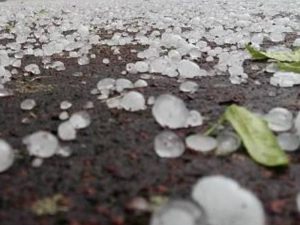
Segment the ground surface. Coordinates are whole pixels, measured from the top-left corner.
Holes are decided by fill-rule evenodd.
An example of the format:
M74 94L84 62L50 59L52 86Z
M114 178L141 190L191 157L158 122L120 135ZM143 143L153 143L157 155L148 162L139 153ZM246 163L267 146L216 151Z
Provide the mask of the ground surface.
M0 175L0 225L44 225L48 224L67 225L102 225L109 224L144 225L148 223L151 214L128 209L127 205L133 198L142 197L149 200L151 196L188 197L192 186L200 177L215 174L222 174L233 178L252 191L261 199L267 212L268 224L275 225L300 225L300 217L296 210L295 198L300 186L300 161L299 152L288 154L292 162L288 168L269 169L254 163L243 150L228 157L217 157L213 155L201 155L188 150L181 158L169 160L161 159L153 152L153 138L162 129L154 120L149 106L146 111L134 113L110 109L89 92L100 79L106 77L119 78L127 63L137 60L136 55L128 50L138 46L122 46L121 51L124 60L118 62L107 47L96 48L92 50L98 57L85 66L79 66L77 60L58 58L66 65L66 71L42 70L42 78L32 80L33 76L25 77L17 76L6 85L15 91L15 96L0 99L0 135L20 151L26 151L22 141L23 137L36 130L47 130L56 134L59 123L59 103L64 100L68 100L74 104L68 112L77 112L89 100L94 102L95 107L88 110L92 118L92 123L89 128L79 132L78 138L68 144L74 152L70 158L53 157L49 160L45 160L42 166L38 168L31 167L31 159L27 154L19 155L12 168ZM175 131L183 137L192 132L205 130L224 110L227 105L237 103L255 111L266 112L273 107L285 107L295 112L300 110L299 87L284 89L269 86L270 74L252 70L253 62L248 61L244 62L245 72L249 75L248 84L232 85L226 76L209 77L194 79L201 86L196 94L183 94L179 92L177 80L161 76L148 80L149 87L138 90L147 96L171 93L181 97L190 109L198 109L206 118L205 125L198 128L182 129ZM31 212L31 205L39 199L55 195L62 194L69 210L50 216L38 216ZM26 98L34 98L37 102L37 107L30 113L20 110L20 102ZM33 62L41 65L40 61L32 57L26 57L23 61L25 65ZM139 75L125 75L125 77L133 81L137 80ZM79 70L83 72L83 77L75 77L71 75ZM111 62L108 66L102 63L102 58L109 58ZM30 122L26 124L22 123L24 117L30 118ZM259 80L262 85L257 85L253 80ZM266 64L256 64L262 68Z

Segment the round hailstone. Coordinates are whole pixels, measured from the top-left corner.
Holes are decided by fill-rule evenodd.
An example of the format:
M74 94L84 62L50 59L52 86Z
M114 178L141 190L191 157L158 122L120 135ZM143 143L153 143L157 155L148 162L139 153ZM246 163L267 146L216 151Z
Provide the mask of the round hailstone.
M38 66L39 65L34 64L30 64L28 65L24 68L26 72L28 72L36 75L40 74L40 70Z
M197 111L195 110L191 110L189 113L189 117L187 118L185 127L192 127L201 126L203 123L203 118L201 114Z
M148 83L144 80L140 79L138 80L134 83L134 87L137 88L141 88L149 86L148 85Z
M193 78L199 76L203 76L207 75L207 72L204 70L200 69L200 68L196 63L183 59L185 60L181 60L178 65L178 70L181 77L186 78Z
M224 133L220 133L217 138L217 146L216 155L227 155L232 153L233 152L238 150L241 145L241 140L237 134L230 132L222 132Z
M132 82L129 80L128 79L120 78L121 79L117 79L115 83L115 87L116 91L120 93L125 89L130 89L134 87Z
M126 71L131 74L136 74L138 72L134 63L128 63L126 66Z
M86 65L90 63L90 59L85 55L83 57L82 55L79 59L78 57L78 65Z
M128 111L137 111L146 109L145 100L144 96L140 93L135 91L132 91L127 93L121 98L120 103L121 108L122 108Z
M69 117L69 113L66 111L64 111L59 114L59 119L62 120L67 120Z
M181 83L179 88L181 92L182 91L183 92L194 93L198 90L199 86L196 82L192 81L186 81L182 83Z
M32 110L36 105L36 104L35 100L31 99L25 99L25 100L21 102L20 107L22 110Z
M68 121L61 123L58 127L58 135L61 140L68 141L76 139L76 130L73 126L69 121Z
M72 107L72 103L68 101L62 101L60 104L60 109L62 110L66 110Z
M295 151L299 149L300 143L300 139L298 135L291 133L282 133L277 136L277 138L278 142L281 148L286 151Z
M58 71L62 71L66 69L63 62L59 61L55 61L55 63L54 61L51 67L56 70Z
M183 142L176 133L175 133L171 131L162 131L162 132L158 134L155 138L154 143L154 148L157 155L163 158L175 158L180 156L184 153L185 149L184 143Z
M152 108L152 113L155 119L161 126L166 127L173 128L171 129L181 128L185 127L187 119L189 118L190 114L189 110L186 108L185 104L182 100L175 96L169 94L165 94L160 96L156 99L156 100Z
M185 140L185 142L188 148L196 151L203 152L208 152L213 150L217 147L217 143L216 139L212 137L206 136L199 134L189 135Z
M59 146L58 140L54 135L49 132L45 131L38 131L26 137L23 139L23 143L27 146L27 149L30 155L42 158L48 158L54 155L56 152Z
M116 81L115 79L109 78L105 78L101 80L97 83L97 86L98 90L109 90L114 89Z
M0 140L0 173L5 171L10 167L11 167L14 161L15 156L12 148L7 142L1 139Z
M75 129L83 129L87 127L91 124L91 119L89 113L85 111L80 111L73 114L72 114L69 120L72 125Z
M180 62L180 61L182 57L178 51L176 50L170 50L168 53L168 57L172 62L176 63Z
M207 215L208 220L208 224L213 225L255 225L265 225L265 216L263 207L261 203L253 193L240 187L238 183L232 179L221 176L212 176L210 177L206 177L198 181L194 187L192 193L192 198L203 207Z
M139 61L135 63L135 68L138 72L143 73L148 72L149 70L149 64L147 62L141 61Z
M151 220L150 225L207 225L207 219L205 214L202 208L195 203L191 201L185 200L174 200L167 203L158 209L152 216Z
M110 62L111 61L107 58L105 58L102 60L103 64L109 64Z
M269 111L264 117L265 119L268 123L269 128L273 131L278 132L282 132L287 131L291 129L293 125L293 117L292 113L288 110L284 108L281 108L277 107L279 108L274 108Z

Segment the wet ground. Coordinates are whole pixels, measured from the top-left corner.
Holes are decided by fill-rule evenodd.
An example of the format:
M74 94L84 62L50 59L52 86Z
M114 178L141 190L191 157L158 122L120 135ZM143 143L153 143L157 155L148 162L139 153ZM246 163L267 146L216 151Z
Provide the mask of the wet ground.
M7 225L104 225L108 224L123 225L143 225L148 224L150 213L129 209L127 204L137 197L142 197L148 200L155 196L162 196L178 198L189 196L192 185L201 177L213 174L222 174L233 178L252 191L261 199L267 212L268 224L275 225L300 225L300 217L296 210L295 198L300 186L300 161L299 152L289 154L291 161L290 166L286 168L269 169L261 166L252 161L244 150L227 157L217 157L213 155L203 155L188 151L178 159L160 159L153 150L153 138L162 129L153 119L150 106L146 111L134 113L117 110L111 110L95 96L90 94L90 90L95 88L97 81L108 76L113 78L124 77L121 73L127 63L136 60L135 55L129 51L134 46L126 46L120 50L124 60L118 61L108 48L92 49L99 56L86 66L79 66L76 59L58 59L65 63L66 71L43 70L40 78L32 77L17 77L8 84L15 92L15 96L1 99L0 110L0 135L21 152L12 168L0 175L0 225ZM198 93L187 95L179 92L179 84L176 80L161 76L148 80L149 87L138 89L146 96L157 96L164 93L172 93L183 98L189 108L198 110L207 118L203 127L178 130L177 133L183 137L192 132L204 130L219 117L227 105L237 103L255 111L267 111L273 107L281 106L296 111L300 110L299 88L286 89L273 87L268 84L270 75L259 70L250 70L254 62L246 61L245 68L250 77L247 84L235 86L231 84L226 76L208 77L196 80L200 87ZM56 134L60 121L58 117L60 112L59 105L62 100L68 100L74 104L69 113L81 110L87 101L94 101L95 108L89 110L92 117L92 123L89 128L80 131L76 140L68 144L74 152L70 158L54 157L45 161L40 168L33 168L31 164L32 159L25 152L25 147L21 142L23 137L37 130L47 130ZM38 200L61 193L64 203L69 209L65 212L59 212L52 216L38 216L32 212L31 207ZM20 110L20 102L26 98L34 98L37 102L37 107L30 113ZM35 58L27 57L24 61L24 65L33 62L37 63ZM126 75L125 77L133 81L138 79L140 75ZM79 70L83 72L83 77L75 77L71 75ZM110 58L111 62L108 66L102 63L102 58ZM257 85L253 80L259 80L262 85ZM22 123L23 118L27 118L28 123ZM256 63L260 68L266 65Z

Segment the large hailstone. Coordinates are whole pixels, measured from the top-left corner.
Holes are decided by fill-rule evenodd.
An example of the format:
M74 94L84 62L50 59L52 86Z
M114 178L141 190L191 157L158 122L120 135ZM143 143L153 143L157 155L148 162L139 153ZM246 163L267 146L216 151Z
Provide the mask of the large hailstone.
M213 150L217 147L217 143L216 139L212 137L199 134L195 134L188 136L185 140L187 147L195 151L202 152L204 153L209 152Z
M176 158L180 156L184 153L185 149L184 143L183 142L177 134L171 131L162 131L162 132L158 134L155 138L154 143L154 149L157 155L163 158Z
M143 95L140 93L135 91L131 91L123 95L120 101L120 107L127 111L138 111L146 109L145 99Z
M186 78L193 78L199 76L203 76L207 75L207 71L200 69L200 67L195 63L191 61L187 60L183 59L185 60L181 60L178 65L178 70L181 77Z
M187 119L188 119L190 114L188 109L186 108L185 104L182 100L175 96L167 94L165 94L158 97L155 102L152 109L152 113L155 119L161 126L166 127L173 128L171 129L181 128L185 127Z
M26 137L23 139L23 143L27 146L27 149L30 155L42 158L48 158L54 155L59 147L59 143L57 138L52 133L45 131L38 131Z
M273 131L278 132L282 132L287 131L291 129L293 125L293 114L288 110L284 108L277 107L270 110L264 117L265 119L268 123L269 128Z
M91 118L88 112L84 111L80 111L71 115L70 119L69 120L72 126L76 129L83 129L88 127L91 123Z
M156 211L153 215L151 219L150 225L207 225L207 221L206 216L202 208L195 203L191 201L185 200L174 200L165 204Z
M254 194L247 190L240 187L238 183L232 179L221 176L210 176L199 180L193 188L192 194L192 198L203 207L205 212L207 213L208 221L210 225L265 225L265 216L262 204L261 203Z
M5 141L1 139L0 140L0 173L5 171L10 167L11 167L14 161L14 153L12 147Z

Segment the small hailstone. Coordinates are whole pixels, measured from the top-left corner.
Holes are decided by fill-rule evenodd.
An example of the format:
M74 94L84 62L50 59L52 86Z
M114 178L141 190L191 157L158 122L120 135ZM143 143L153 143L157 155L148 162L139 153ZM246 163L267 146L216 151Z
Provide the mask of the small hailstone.
M207 72L205 70L201 69L200 68L197 64L191 61L183 59L183 60L180 61L178 65L178 70L181 77L186 78L193 78L199 76L203 76L207 75Z
M175 96L169 94L165 94L160 96L156 99L156 100L152 108L152 113L156 121L157 122L163 127L168 127L173 129L185 127L187 119L190 115L189 111L186 107L184 102L179 98Z
M197 59L201 58L201 54L202 54L200 50L196 48L192 48L189 52L190 53L188 53L191 59Z
M222 132L224 133L220 133L217 137L217 144L216 155L226 155L230 154L235 151L238 150L241 145L241 140L237 134L230 132Z
M54 135L49 132L45 131L38 131L34 133L23 138L23 142L27 147L27 149L30 155L42 158L48 158L54 155L56 152L59 146L58 139Z
M122 96L116 96L118 97L114 97L106 100L107 107L110 108L116 108L120 109L121 108L120 103Z
M69 113L66 111L64 111L59 114L59 119L62 120L67 120L69 117Z
M90 92L90 94L95 95L101 94L100 93L100 91L96 88L92 89Z
M150 96L147 101L148 106L149 105L153 105L155 102L155 97L154 96Z
M54 61L51 67L56 70L58 71L62 71L66 69L63 62L59 61L55 61L55 63Z
M126 71L131 74L136 74L138 72L134 63L128 63L126 66Z
M149 64L147 62L141 61L139 61L135 63L135 68L138 72L143 73L148 72L149 68Z
M195 203L191 201L187 200L174 200L168 202L162 206L156 211L154 213L152 216L151 220L150 225L207 225L207 219L205 213L201 207Z
M87 111L80 111L73 114L72 114L69 120L72 125L75 129L83 129L87 127L91 124L91 118Z
M40 74L40 70L38 66L39 65L34 64L30 64L26 66L24 67L26 68L24 68L26 72L31 73L36 75Z
M183 92L194 93L198 90L199 86L196 82L192 81L186 81L182 83L181 83L179 88L181 92L182 91Z
M232 179L217 175L200 179L193 187L192 196L193 199L202 206L207 215L208 220L208 224L213 225L255 225L265 225L266 220L264 210L262 204L256 196L251 192L239 186L237 182Z
M134 87L137 88L141 88L149 86L148 85L148 83L144 80L140 79L138 80L134 83Z
M200 112L199 114L199 112L195 110L191 110L189 113L189 115L186 121L185 126L186 127L192 127L201 126L203 123L203 118L201 114Z
M56 154L62 157L70 157L72 155L72 151L70 147L68 146L60 146L59 149L58 149Z
M72 103L68 101L62 101L60 104L60 109L65 110L66 110L72 107Z
M140 78L146 80L152 79L152 75L150 74L141 74Z
M34 158L31 163L32 167L36 168L40 167L43 163L43 159L41 158Z
M103 64L109 64L110 62L111 61L107 58L105 58L102 60Z
M130 80L122 78L120 78L116 80L115 83L115 87L116 91L120 93L124 90L126 89L130 89L134 87L133 83Z
M137 111L146 109L145 100L144 96L140 93L135 91L132 91L127 93L121 98L120 102L120 106L124 109L128 111Z
M105 78L101 80L97 83L97 86L98 90L110 90L115 88L115 86L116 80L112 78Z
M0 140L0 173L6 171L7 169L11 167L14 161L15 157L12 147L5 141L1 139Z
M83 73L81 72L75 72L71 75L75 77L82 77L83 75Z
M78 65L86 65L90 63L90 59L85 55L83 57L82 55L79 59L78 57Z
M298 135L291 133L282 133L277 136L277 138L278 142L281 148L286 151L295 151L299 149L300 143L300 139Z
M31 99L25 99L25 100L21 102L20 107L22 110L32 110L36 105L36 104L35 100Z
M155 138L154 143L154 148L157 155L163 158L175 158L180 156L184 153L185 149L184 143L183 142L177 134L171 131L162 131L162 132L158 134Z
M206 58L206 62L213 62L214 61L214 57L213 56L209 56L207 57Z
M61 140L68 141L76 139L76 130L72 124L70 123L72 122L67 121L62 123L58 126L58 135Z
M265 70L266 72L270 73L274 73L278 72L279 69L277 64L276 63L272 63L268 65L267 66Z
M182 57L180 53L176 50L170 50L168 53L168 57L172 62L177 63L181 60Z
M293 125L293 117L292 113L288 110L287 109L278 107L279 108L274 108L269 111L264 117L267 122L269 127L272 131L281 132L287 131L291 129Z
M87 101L83 107L85 109L90 109L94 108L94 103L91 101Z
M199 134L193 134L195 135L191 135L186 138L185 142L188 148L189 148L196 151L203 152L208 152L213 150L217 147L217 143L216 139L212 137L206 136Z

